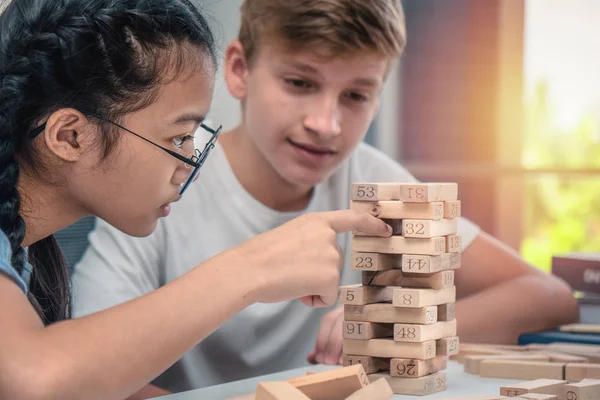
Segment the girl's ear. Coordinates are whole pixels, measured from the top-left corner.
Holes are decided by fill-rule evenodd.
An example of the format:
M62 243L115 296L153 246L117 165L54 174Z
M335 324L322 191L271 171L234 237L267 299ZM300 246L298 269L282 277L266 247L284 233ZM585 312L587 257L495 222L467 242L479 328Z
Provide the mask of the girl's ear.
M85 150L83 145L86 132L86 125L88 122L87 118L80 112L74 109L66 108L55 112L49 117L42 137L48 149L59 158L68 162L75 162L80 159Z

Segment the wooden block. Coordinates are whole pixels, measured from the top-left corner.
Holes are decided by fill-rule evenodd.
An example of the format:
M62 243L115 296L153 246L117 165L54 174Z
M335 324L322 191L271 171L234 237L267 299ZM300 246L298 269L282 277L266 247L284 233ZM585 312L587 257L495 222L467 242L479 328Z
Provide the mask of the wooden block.
M449 288L454 286L454 281L455 271L443 271L432 274L407 275L399 269L383 271L363 271L362 276L362 281L363 285L380 286L396 286L418 288L423 288L440 289Z
M547 350L573 355L580 356L588 358L590 363L600 363L600 346L594 345L590 345L570 343L552 343L547 346Z
M381 237L357 236L353 236L352 241L352 250L358 252L372 252L390 254L416 254L435 255L444 253L446 249L446 237L428 238L406 238L401 236Z
M522 382L508 386L504 386L500 388L500 394L506 396L513 397L531 393L556 395L561 399L564 388L564 384L568 383L564 380L546 379L537 379L535 380Z
M444 214L444 202L418 203L409 203L398 201L378 201L374 202L354 201L350 201L350 209L361 212L365 212L382 219L422 219L439 220L443 218Z
M500 355L469 355L464 358L464 371L467 373L479 375L480 371L481 362L485 360L497 359L504 360L515 360L538 361L550 361L549 356L541 354L533 354L526 352L516 352L512 354Z
M263 382L258 384L255 399L258 400L311 400L311 399L289 382L283 381L275 381L273 382Z
M392 287L392 304L397 307L420 308L428 306L437 305L448 303L452 303L456 301L456 289L453 285L452 287L437 290L433 289L407 289L395 287Z
M367 201L392 200L400 200L400 189L399 184L395 183L353 183L351 189L351 200L356 201Z
M302 392L312 400L338 400L346 397L358 390L370 384L366 374L362 365L359 364L314 374L293 378L286 381L290 383Z
M438 321L451 321L455 319L456 318L455 313L455 303L445 303L447 304L438 305Z
M366 373L369 374L382 371L389 371L390 365L390 358L383 358L367 356L347 355L343 355L343 366L349 366L358 364L362 365Z
M381 379L374 380L371 384L366 386L350 395L344 400L386 400L392 397L393 393L392 389L389 384L384 378L379 378Z
M456 397L448 398L443 398L443 400L508 400L509 398L505 396L503 396L496 394L476 394L474 395L468 395Z
M550 379L564 379L565 363L555 363L539 361L528 361L506 360L489 359L481 362L480 369L480 376L494 378L521 379L539 379L543 378Z
M378 373L369 375L369 379L373 381L377 379L384 378L387 380L395 394L408 395L426 395L442 391L446 389L446 375L444 371L441 371L434 374L418 378L404 378L392 377L386 374Z
M345 339L343 342L343 353L348 354L387 358L410 358L426 360L436 356L436 350L435 341L428 341L420 343L414 343L396 342L391 339L381 339L359 340Z
M406 324L394 324L393 331L393 337L395 341L404 342L422 342L430 340L434 340L456 336L457 332L457 327L456 320L439 322L428 325Z
M402 271L406 273L415 274L428 274L446 270L453 270L461 268L461 253L444 253L436 256L424 255L406 254L402 255Z
M404 220L394 219L383 219L383 221L389 225L392 229L392 235L402 235L402 226L403 228L402 221ZM372 236L367 233L359 232L361 231L354 231L353 233L354 235L365 236Z
M409 202L416 202L425 203L437 201L444 201L457 200L458 194L458 185L455 183L417 183L413 184L400 184L400 201Z
M459 218L461 215L461 201L459 200L453 200L451 201L445 201L444 204L444 218L449 219Z
M564 390L564 400L600 400L600 380L590 379L585 379L578 383L573 383L565 385Z
M431 324L437 322L437 307L433 306L421 308L401 308L395 307L391 304L371 304L362 306L348 305L344 305L344 319L348 321L362 321L386 323L401 323L424 324Z
M579 356L550 351L543 351L538 353L543 354L549 357L549 361L553 362L574 363L588 363L589 359L586 357ZM534 352L528 352L531 353L538 354Z
M458 361L459 363L463 363L466 356L471 355L484 355L489 354L491 355L512 353L514 351L510 350L501 349L493 345L489 345L468 343L461 343L460 348L458 354L451 357L451 359Z
M436 341L436 355L444 355L449 357L459 353L460 344L458 335L453 337L449 337L440 339Z
M593 333L600 334L600 324L569 324L567 325L563 325L559 327L559 330L567 332L582 333Z
M389 270L393 268L402 268L402 255L396 255L376 253L366 253L352 252L352 268L356 270L369 271L380 271Z
M565 379L569 381L580 381L586 378L600 379L600 364L584 363L568 363L565 368Z
M558 396L556 395L548 394L530 393L526 393L528 394L523 394L518 397L519 399L530 400L558 400Z
M454 235L446 236L446 252L448 253L461 252L462 248L461 246L462 240L460 235L456 234Z
M447 369L447 356L437 356L428 360L407 359L401 358L391 358L389 369L390 371L390 376L409 378L415 378L433 374L434 373Z
M443 219L435 221L429 220L403 219L401 231L403 237L424 238L430 238L442 236L452 235L457 233L457 219Z
M343 321L343 339L362 339L364 340L369 339L390 337L394 337L394 326L390 324L386 324L369 322L347 321Z
M346 286L339 287L339 298L338 302L341 304L358 305L363 305L384 302L388 302L392 300L394 287L371 286L355 285L350 285Z

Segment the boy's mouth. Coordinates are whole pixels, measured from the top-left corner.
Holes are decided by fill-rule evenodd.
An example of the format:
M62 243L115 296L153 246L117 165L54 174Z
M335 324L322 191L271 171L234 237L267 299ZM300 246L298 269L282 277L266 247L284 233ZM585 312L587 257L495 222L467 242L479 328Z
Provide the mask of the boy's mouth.
M312 154L323 156L336 154L336 151L330 149L326 147L315 146L310 144L303 144L295 142L290 139L287 139L288 142L294 146Z

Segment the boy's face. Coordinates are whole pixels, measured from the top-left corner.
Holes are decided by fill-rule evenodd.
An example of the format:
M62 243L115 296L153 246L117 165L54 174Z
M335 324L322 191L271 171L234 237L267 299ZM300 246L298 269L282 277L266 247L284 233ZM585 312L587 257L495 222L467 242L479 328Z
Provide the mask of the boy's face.
M390 62L389 57L371 52L354 53L343 58L326 59L317 57L313 52L292 53L283 51L281 47L263 44L252 65L248 69L242 55L243 67L230 66L241 84L234 87L232 93L243 102L244 128L262 156L282 178L293 185L312 186L326 179L343 160L347 158L364 136L378 108L378 99Z

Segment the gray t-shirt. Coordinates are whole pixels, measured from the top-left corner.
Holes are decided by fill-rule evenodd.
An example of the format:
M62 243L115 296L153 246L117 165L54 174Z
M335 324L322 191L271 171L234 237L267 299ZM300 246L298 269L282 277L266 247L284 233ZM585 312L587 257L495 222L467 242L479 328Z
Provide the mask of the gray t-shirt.
M301 212L280 212L269 208L252 197L237 180L221 147L217 145L201 171L200 177L188 190L180 202L174 204L171 216L160 221L157 230L147 238L131 238L100 220L90 237L90 247L74 271L74 316L81 316L107 308L143 295L175 279L214 255L240 244L257 235L272 229L306 212L328 211L348 208L351 182L413 182L417 181L404 168L381 152L365 144L360 144L351 157L340 165L334 174L316 187L307 209ZM155 381L157 385L175 392L192 389L303 366L307 364L306 357L313 349L322 316L331 309L312 309L295 300L276 304L253 304L230 319ZM459 219L459 232L463 238L463 247L468 246L480 232L479 228L465 219ZM342 272L341 285L360 282L360 273L347 267ZM341 234L338 239L345 252L348 267L350 254L350 234Z
M12 253L10 243L4 231L0 230L0 273L6 275L14 281L19 286L22 291L26 294L28 290L29 282L31 271L31 266L28 262L23 269L22 273L20 275L17 271L11 264Z

